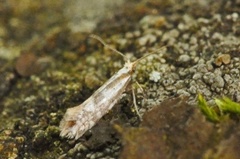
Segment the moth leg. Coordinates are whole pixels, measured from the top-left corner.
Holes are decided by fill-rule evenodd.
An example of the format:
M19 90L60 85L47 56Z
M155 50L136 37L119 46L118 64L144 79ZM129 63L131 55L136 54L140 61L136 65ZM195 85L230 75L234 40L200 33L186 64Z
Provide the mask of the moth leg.
M135 82L140 90L141 94L142 92L143 103L144 105L147 98L147 96L142 86L136 81Z
M135 93L133 88L132 90L133 102L134 108L136 112L136 113L141 121L142 121L142 118L138 110L137 101L136 103L136 98Z

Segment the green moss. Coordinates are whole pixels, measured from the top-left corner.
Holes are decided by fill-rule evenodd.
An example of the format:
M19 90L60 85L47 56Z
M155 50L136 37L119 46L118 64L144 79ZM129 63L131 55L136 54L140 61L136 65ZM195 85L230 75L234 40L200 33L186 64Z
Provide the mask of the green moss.
M215 101L217 105L221 111L222 112L229 112L233 113L240 114L240 104L232 101L232 100L226 97L221 98L223 99L215 99Z
M215 100L216 106L217 104L218 109L213 109L215 108L213 106L209 106L204 98L200 93L198 96L198 105L203 113L204 113L209 120L215 122L224 119L225 116L228 116L229 113L240 114L240 104L235 102L230 99L226 97L224 97L220 99L216 98ZM218 114L217 111L218 110L222 113L220 114Z
M198 105L203 113L206 115L207 119L211 120L209 121L215 121L213 122L219 121L219 117L215 110L214 111L213 107L210 107L207 103L206 101L200 93L198 96Z

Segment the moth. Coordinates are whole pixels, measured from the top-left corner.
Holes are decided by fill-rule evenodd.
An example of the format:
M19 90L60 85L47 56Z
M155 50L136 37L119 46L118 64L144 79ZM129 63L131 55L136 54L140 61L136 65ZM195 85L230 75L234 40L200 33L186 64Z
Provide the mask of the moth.
M81 137L85 132L93 127L97 122L99 120L107 113L111 110L114 105L121 99L121 96L125 91L127 87L130 83L132 75L139 61L148 56L152 54L152 53L142 57L131 63L130 59L127 59L125 55L106 44L101 38L95 35L90 35L90 37L95 39L101 42L104 46L113 51L119 54L124 57L126 61L123 67L117 72L96 91L86 100L81 104L77 106L67 109L67 110L60 124L60 136L64 137L77 139Z

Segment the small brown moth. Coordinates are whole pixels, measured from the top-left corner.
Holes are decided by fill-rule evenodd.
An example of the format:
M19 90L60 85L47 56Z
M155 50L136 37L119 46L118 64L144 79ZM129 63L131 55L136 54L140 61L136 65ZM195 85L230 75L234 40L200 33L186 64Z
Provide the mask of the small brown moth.
M145 56L133 62L128 59L120 52L116 50L108 45L99 37L95 35L89 36L101 42L104 46L113 51L119 54L125 58L126 62L122 69L121 69L116 73L103 85L96 91L85 101L81 104L77 106L67 109L67 110L60 124L60 129L61 131L60 136L64 137L77 139L81 137L85 132L93 127L99 119L101 119L120 99L126 88L129 84L131 80L131 77L139 61L148 56L152 54L152 53Z

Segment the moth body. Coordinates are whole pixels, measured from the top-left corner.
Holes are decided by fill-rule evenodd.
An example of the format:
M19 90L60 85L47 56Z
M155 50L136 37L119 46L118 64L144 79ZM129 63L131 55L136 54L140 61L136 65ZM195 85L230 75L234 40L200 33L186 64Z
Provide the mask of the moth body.
M77 139L82 136L85 132L93 127L97 122L100 119L114 106L121 97L125 90L131 80L131 76L134 68L135 67L134 62L132 63L128 61L123 68L116 73L103 85L91 96L88 99L78 106L73 107L68 109L60 123L60 127L61 131L60 136L65 137Z
M119 100L129 84L131 80L132 75L138 62L142 59L152 54L149 54L136 60L137 61L132 62L128 59L120 52L109 46L99 37L95 35L91 35L91 37L100 41L104 46L113 51L119 54L125 58L126 62L123 68L122 68L116 73L96 91L86 100L81 104L72 108L68 108L60 124L60 129L61 131L60 136L65 137L77 139L81 137L86 131L90 129L96 124L98 120L102 118Z

